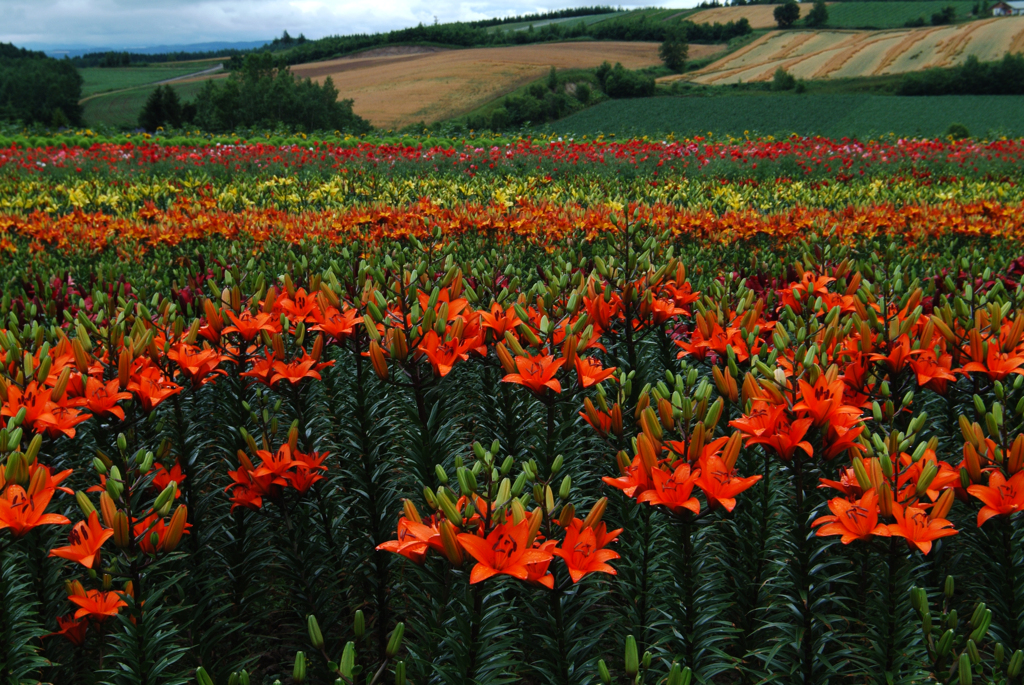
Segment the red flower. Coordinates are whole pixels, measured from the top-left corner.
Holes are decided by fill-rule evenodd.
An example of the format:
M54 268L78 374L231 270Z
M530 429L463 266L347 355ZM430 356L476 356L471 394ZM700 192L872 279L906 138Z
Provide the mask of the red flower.
M586 388L595 385L612 376L617 367L611 367L603 369L598 361L588 358L575 357L575 367L582 387Z
M0 529L9 528L15 537L20 537L40 525L65 525L71 522L62 515L44 513L54 493L54 489L42 489L34 495L30 495L19 485L13 484L8 486L6 490L0 497Z
M892 534L885 524L878 523L879 510L876 491L872 488L865 493L862 498L853 502L843 498L835 498L829 501L829 508L833 514L819 517L813 522L812 527L821 526L816 532L817 536L841 535L842 544L848 544L855 540L868 540L872 535L888 537Z
M76 619L72 614L66 616L58 617L57 621L60 629L56 632L49 634L43 637L59 636L63 636L76 646L81 647L85 643L88 625L88 621L84 619Z
M116 616L120 608L128 606L119 592L104 592L92 589L88 591L86 596L70 595L68 600L80 607L75 613L74 618L79 619L86 617L101 621L109 617Z
M1006 516L1024 509L1024 470L1019 471L1007 480L999 470L991 472L987 486L976 484L968 487L966 491L985 504L978 513L977 524L980 528L988 519L998 515Z
M637 498L637 502L647 502L653 506L663 505L675 514L681 514L684 509L695 515L700 513L700 503L696 498L691 496L692 490L700 474L698 470L692 470L689 464L684 462L680 465L670 474L660 468L653 469L650 474L653 487L642 492Z
M704 493L711 507L720 506L731 512L736 504L735 497L751 487L763 477L759 475L742 478L735 476L735 470L728 468L722 458L716 455L709 455L701 459L700 477L696 480L696 484Z
M52 549L49 556L59 557L80 563L87 568L93 568L95 562L99 557L101 547L115 532L111 529L105 528L100 524L97 512L93 511L89 516L88 520L76 523L69 535L69 546Z
M891 535L904 537L910 545L915 546L924 554L928 554L932 547L932 541L939 538L954 535L958 532L952 528L952 523L945 519L930 519L924 510L916 507L909 507L905 509L897 503L893 503L893 514L896 519L896 523L888 525Z
M552 557L552 551L543 548L535 549L527 546L530 524L530 519L526 518L518 524L498 524L485 539L475 535L463 533L456 537L464 550L478 561L471 573L470 583L475 584L499 574L506 574L526 581L530 575L527 565L541 562Z
M123 421L125 417L124 410L117 404L121 400L132 399L132 393L120 391L119 381L115 379L105 383L89 376L86 381L85 392L86 408L97 416L112 415Z
M519 356L515 357L515 364L519 373L505 375L503 382L517 383L526 387L538 395L544 393L546 387L557 393L561 393L561 386L559 382L554 376L565 360L561 359L555 360L553 356L536 355L527 357Z
M611 542L615 540L622 531L620 528L608 534L605 522L601 522L595 527L583 527L583 521L577 518L570 523L566 531L566 535L560 547L552 552L564 560L574 584L590 573L601 572L616 575L616 570L605 562L621 557L617 552L604 548Z

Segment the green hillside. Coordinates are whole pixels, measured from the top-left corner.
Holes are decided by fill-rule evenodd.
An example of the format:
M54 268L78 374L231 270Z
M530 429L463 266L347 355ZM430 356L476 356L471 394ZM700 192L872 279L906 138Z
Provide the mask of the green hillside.
M974 136L1024 135L1024 96L961 96L905 97L862 94L791 94L787 93L712 97L661 97L632 100L609 100L544 127L543 131L566 136L608 134L657 136L672 133L679 135L733 134L800 135L818 134L831 137L855 136L860 138L892 133L902 136L942 136L953 122L963 124Z
M926 24L930 23L931 16L949 6L956 8L957 19L964 19L970 16L974 3L967 0L906 0L889 2L839 2L828 5L828 26L842 28L876 28L881 29L903 27L907 22L922 18Z

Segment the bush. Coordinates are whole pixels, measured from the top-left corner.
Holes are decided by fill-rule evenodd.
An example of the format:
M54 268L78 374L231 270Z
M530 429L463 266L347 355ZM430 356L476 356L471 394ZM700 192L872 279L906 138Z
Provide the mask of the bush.
M588 104L591 97L591 88L585 83L576 84L575 96L580 103L584 104Z
M828 21L828 11L824 0L815 0L813 7L805 19L807 25L813 27L821 27L826 25Z
M946 131L946 136L954 140L961 140L969 138L970 136L969 130L963 125L959 123L952 123Z
M800 6L793 0L788 0L783 4L778 6L774 9L773 16L779 27L784 29L792 26L799 19L800 13Z
M942 10L931 15L931 22L934 26L949 24L954 22L956 18L956 8L953 6L947 6Z
M796 79L783 68L779 67L774 74L771 89L774 91L784 91L794 89L796 85Z
M605 94L613 98L627 98L646 97L654 94L655 88L655 82L654 78L635 71L626 70L619 62L608 71L603 82Z
M681 35L677 33L671 35L663 42L659 48L659 57L666 67L677 73L685 70L689 47Z

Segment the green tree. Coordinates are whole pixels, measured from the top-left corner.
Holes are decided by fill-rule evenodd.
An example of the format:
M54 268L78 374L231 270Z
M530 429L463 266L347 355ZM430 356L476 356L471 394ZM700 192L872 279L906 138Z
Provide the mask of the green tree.
M824 0L815 0L812 8L805 20L808 26L815 27L822 27L826 25L828 21L828 11Z
M139 117L139 127L154 132L158 127L171 128L179 128L183 122L183 108L177 93L170 85L158 86L149 96Z
M789 90L793 89L796 85L796 79L783 68L779 67L774 74L772 85L772 90L778 91Z
M689 47L684 37L678 32L674 32L669 34L659 48L659 57L667 68L678 73L684 71L688 54Z
M779 5L774 9L773 16L780 28L789 28L799 19L800 13L800 6L793 0L788 0L783 4Z
M82 77L69 60L58 60L48 57L43 53L18 48L11 44L0 43L0 121L8 121L52 125L55 120L55 110L60 109L69 124L82 125L82 109L78 102L81 97Z

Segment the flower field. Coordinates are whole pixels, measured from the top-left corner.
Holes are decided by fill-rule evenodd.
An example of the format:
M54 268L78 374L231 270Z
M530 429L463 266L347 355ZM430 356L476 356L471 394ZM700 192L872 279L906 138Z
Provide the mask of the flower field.
M1024 662L1024 197L1020 183L1024 141L791 140L362 142L210 145L115 142L0 147L0 669L5 684L529 683L804 684L1020 683Z

